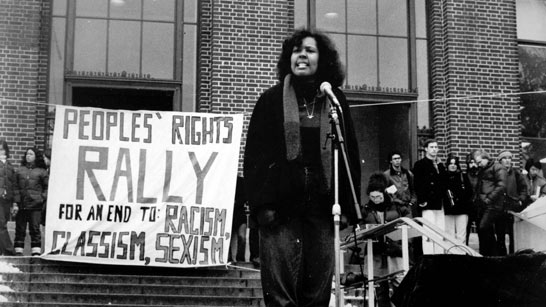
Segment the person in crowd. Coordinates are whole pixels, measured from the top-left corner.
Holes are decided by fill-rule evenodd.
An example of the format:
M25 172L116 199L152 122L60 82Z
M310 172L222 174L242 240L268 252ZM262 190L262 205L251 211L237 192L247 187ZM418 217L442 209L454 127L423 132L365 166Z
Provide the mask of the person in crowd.
M255 217L250 215L250 207L247 201L245 206L245 210L249 227L249 245L250 261L256 268L260 268L259 247L259 232L257 223Z
M346 171L343 158L339 159L339 202L343 217L351 224L356 222L357 209L351 192L350 177L356 191L360 191L360 162L356 136L346 98L338 87L342 85L344 76L338 53L329 37L317 31L300 29L284 41L277 67L279 83L264 92L257 101L250 120L244 157L244 177L251 210L259 225L261 274L264 299L267 306L328 306L334 270L334 224L332 213L335 193L332 162L334 141L328 137L331 130L329 112L331 108L330 98L319 90L322 82L329 82L341 106L336 108L344 138L350 172Z
M472 209L472 202L473 192L471 184L467 177L463 176L458 156L449 154L446 161L447 171L447 188L445 212L445 216L446 232L452 235L458 241L462 244L465 243L467 235L467 227L470 213ZM457 253L457 250L452 251Z
M392 201L390 195L386 193L386 189L390 184L389 180L382 172L374 172L370 177L367 189L367 194L369 198L369 202L362 208L363 224L383 224L402 217L412 217L412 213L408 204L403 204ZM381 271L386 270L388 274L399 272L391 281L390 286L394 292L404 277L403 270L401 243L393 240L386 238L380 238L373 248L374 252L374 263L381 268ZM377 290L378 302L378 306L383 306L390 307L389 282L380 282ZM386 267L385 269L384 262L382 258L386 258Z
M495 225L503 213L505 186L507 171L501 164L490 158L490 155L484 150L480 150L474 153L474 158L480 169L478 175L478 186L475 200L478 205L478 228L479 250L480 254L487 256L498 256L497 241L495 231Z
M429 139L424 142L425 157L415 162L413 170L415 178L415 188L417 196L417 200L421 215L424 219L429 221L443 230L445 230L445 223L444 202L447 191L446 186L446 169L443 163L440 162L438 156L438 142L433 139ZM432 254L443 253L443 249L436 245L429 239L423 239L422 247L424 254Z
M230 245L230 252L228 257L228 261L245 262L246 233L247 221L246 217L245 206L246 200L244 194L243 177L238 176L237 178L235 198L234 205L234 211L232 225L232 229Z
M540 162L531 158L526 161L525 168L527 172L525 177L528 189L528 202L531 203L535 201L540 197L546 196L546 180L540 173L542 166Z
M503 210L502 214L495 225L497 244L497 248L500 256L514 253L514 241L513 224L514 222L513 215L507 212L508 210L516 212L521 212L525 207L528 195L527 186L524 175L517 169L512 166L512 153L507 150L499 152L498 159L499 163L507 169L507 174L505 183L506 191ZM509 237L509 245L507 250L506 243L506 233Z
M249 208L244 186L244 178L238 175L237 179L235 200L234 209L234 214L230 246L230 251L228 261L242 262L247 260L247 239L248 241L248 259L257 267L259 267L259 237L255 222L249 215Z
M16 214L18 210L18 206L14 201L15 172L13 165L9 162L10 154L9 146L6 140L1 140L0 143L0 255L11 256L15 254L13 244L8 231L7 224L11 213L12 214Z
M44 162L46 166L46 170L49 174L50 170L51 164L51 151L50 149L46 149L45 151L44 149L43 156Z
M44 162L46 166L46 170L48 174L48 176L50 175L51 159L51 151L50 149L46 149L43 154ZM43 207L41 215L41 219L40 224L44 226L45 226L46 222L47 210L47 202L45 202Z
M466 158L466 170L463 174L464 180L470 183L472 192L471 203L472 205L469 212L469 220L467 224L466 237L465 241L467 246L469 243L470 235L472 231L472 227L477 228L477 206L474 201L476 198L476 193L478 181L478 173L479 169L477 164L474 159L474 153L477 151L475 150L469 153Z
M31 242L31 256L39 256L41 253L41 233L40 229L41 213L47 197L48 179L48 175L42 153L37 148L27 148L24 153L21 164L16 173L16 187L15 202L19 204L19 210L16 217L16 230L14 244L16 255L23 255L24 245L26 234L27 224L28 226Z
M389 186L393 184L396 188L396 191L393 195L393 202L399 205L408 206L412 211L412 215L415 215L417 210L415 210L417 201L417 197L415 193L414 182L414 176L411 171L402 167L402 155L399 151L395 150L389 153L388 159L390 166L388 170L384 171L384 174L389 181Z
M384 175L389 179L389 186L393 185L396 187L396 191L392 196L393 202L399 205L408 207L412 212L412 216L417 217L420 213L417 204L417 197L415 193L414 180L414 176L411 171L402 167L402 159L403 157L400 151L396 150L389 153L388 158L390 165L388 170L384 171ZM412 262L416 262L420 257L422 255L421 238L416 237L411 239L412 250L411 257Z

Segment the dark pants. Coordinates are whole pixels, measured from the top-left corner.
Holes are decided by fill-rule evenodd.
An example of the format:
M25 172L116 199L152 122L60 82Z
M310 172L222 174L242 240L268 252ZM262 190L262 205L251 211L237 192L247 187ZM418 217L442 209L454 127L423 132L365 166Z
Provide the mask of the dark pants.
M14 255L14 248L7 228L7 224L10 214L10 209L12 203L0 198L0 255Z
M331 294L332 282L334 270L334 233L332 217L326 216L310 216L293 217L279 225L267 227L260 227L260 252L262 285L265 302L268 307L287 306L328 306Z
M41 247L41 233L40 228L41 214L41 210L20 210L16 217L16 230L14 243L14 247L19 248L24 248L24 240L25 242L27 223L31 240L31 247Z
M502 211L494 208L487 208L489 207L480 209L478 230L479 246L479 252L484 256L498 256L499 252L497 248L497 241L495 229L495 224L501 217L503 213Z
M503 212L495 224L495 228L497 243L497 248L500 256L504 256L510 253L510 254L514 253L513 223L514 221L512 215L506 212ZM509 246L507 250L506 243L506 233L509 237Z
M254 219L250 218L250 235L249 233L250 239L249 237L250 243L249 242L250 250L250 260L254 260L258 258L259 258L259 232L257 224L254 220Z

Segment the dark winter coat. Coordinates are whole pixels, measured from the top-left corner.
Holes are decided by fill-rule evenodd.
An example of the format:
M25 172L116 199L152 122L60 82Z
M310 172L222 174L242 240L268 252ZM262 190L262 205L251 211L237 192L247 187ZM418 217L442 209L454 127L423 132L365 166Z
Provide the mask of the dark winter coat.
M15 170L13 166L9 161L3 162L0 161L0 196L5 202L12 203L14 198L14 192L15 188L16 176Z
M383 173L391 184L396 186L397 190L393 197L393 201L401 205L416 205L417 199L415 192L414 183L414 176L412 172L402 167L399 173L391 167Z
M506 183L505 181L506 191L504 203L504 210L509 210L519 212L523 210L528 202L528 188L527 183L524 176L518 169L510 168L507 172Z
M438 172L433 164L433 161L425 157L415 163L413 171L418 204L421 210L441 210L447 191L446 186L446 169L443 163L438 163ZM426 201L426 205L422 205L425 203Z
M281 217L304 214L302 206L304 194L304 168L299 157L292 161L287 160L284 130L283 99L283 85L279 83L263 93L256 104L251 118L248 130L244 158L244 173L246 192L251 209L251 214L256 215L260 210L267 209L275 210ZM360 168L358 146L349 109L344 94L335 87L334 92L341 104L345 121L345 141L349 163L357 196L359 197L360 185ZM340 153L339 163L340 193L340 204L342 208L342 212L351 222L355 220L356 212L342 158ZM320 191L324 196L321 203L317 204L321 213L330 215L333 202L333 187ZM324 174L324 176L332 176L332 174ZM321 120L328 120L328 118L321 118ZM323 151L321 147L316 151Z
M41 210L47 197L48 181L49 176L47 170L38 167L28 166L22 166L17 170L16 177L16 185L15 202L19 204L20 210Z
M412 218L411 210L408 206L397 204L391 201L390 196L384 193L384 202L380 204L374 204L371 200L364 206L362 210L363 224L384 224L399 218L404 217ZM390 239L379 238L378 242L374 244L374 252L383 254L387 256L400 257L402 254L401 246L400 242L393 241ZM379 216L383 216L383 218Z
M447 204L444 209L446 215L452 215L471 214L472 210L473 202L472 204L473 190L471 184L467 177L463 175L460 171L455 172L451 172L447 171L447 189L452 192L453 198L453 206L451 206L451 201L446 194L446 199L445 204Z
M491 208L499 210L503 209L505 193L505 186L507 171L502 165L494 161L489 161L489 163L479 171L478 175L477 198L477 202L481 208Z
M363 222L365 224L381 224L389 222L402 217L407 217L411 218L412 214L410 208L404 205L399 205L391 201L389 195L384 195L385 199L384 203L378 204L374 204L371 200L366 204L362 210ZM384 217L383 223L380 221L382 220L379 216L381 213Z

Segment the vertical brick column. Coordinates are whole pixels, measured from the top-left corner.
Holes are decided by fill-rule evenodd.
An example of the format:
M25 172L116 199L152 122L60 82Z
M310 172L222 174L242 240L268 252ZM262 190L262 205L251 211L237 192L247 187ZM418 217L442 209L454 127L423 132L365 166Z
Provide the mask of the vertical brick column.
M515 0L504 1L468 0L441 0L430 2L429 10L430 16L430 50L433 105L434 119L434 129L444 155L452 152L463 158L473 149L482 148L488 151L495 157L500 150L507 149L518 154L520 150L519 90L518 59Z
M276 73L276 65L283 41L291 32L293 28L293 1L287 0L212 0L212 11L210 83L210 111L214 113L245 113L245 131L254 105L262 92L277 82Z
M0 108L0 135L10 143L12 154L12 161L19 161L24 148L37 145L40 147L44 144L36 141L43 140L44 120L37 121L37 117L44 117L47 75L47 48L48 18L41 15L48 11L49 1L33 0L22 1L12 0L0 1L0 97L2 101Z

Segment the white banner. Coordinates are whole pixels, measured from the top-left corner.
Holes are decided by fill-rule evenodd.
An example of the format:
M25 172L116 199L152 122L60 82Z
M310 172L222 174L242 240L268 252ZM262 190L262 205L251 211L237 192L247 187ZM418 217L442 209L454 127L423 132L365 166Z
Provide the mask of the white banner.
M186 267L225 265L228 257L243 120L243 114L231 115L170 112L112 110L57 106L52 147L52 156L47 206L44 259L108 264Z

